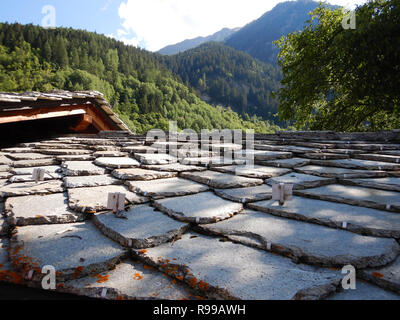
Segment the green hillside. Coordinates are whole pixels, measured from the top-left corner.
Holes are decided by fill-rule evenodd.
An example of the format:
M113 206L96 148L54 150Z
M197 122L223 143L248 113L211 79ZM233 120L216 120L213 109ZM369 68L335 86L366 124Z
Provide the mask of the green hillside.
M272 132L276 127L255 117L244 119L228 108L210 106L199 98L193 90L183 84L181 80L170 71L149 52L129 46L110 38L91 32L63 28L47 29L31 25L9 24L0 24L0 91L49 91L54 89L77 90L97 90L103 92L116 111L132 130L138 133L143 133L153 128L168 129L168 120L176 120L180 129L190 128L198 131L202 129L243 129L250 128L261 133Z
M277 111L277 102L272 97L272 92L278 90L280 86L279 81L281 74L279 69L271 65L263 63L253 58L248 54L241 52L217 42L209 42L198 47L173 56L158 56L159 60L165 63L168 68L174 73L179 75L184 82L195 88L205 99L214 104L219 104L225 106L229 106L235 111L242 115L256 115L269 120L274 121L274 115Z

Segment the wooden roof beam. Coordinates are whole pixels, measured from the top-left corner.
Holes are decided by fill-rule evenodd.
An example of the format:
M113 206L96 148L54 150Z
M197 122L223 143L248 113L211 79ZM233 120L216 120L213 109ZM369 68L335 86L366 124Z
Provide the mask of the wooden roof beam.
M78 115L82 115L87 113L85 107L77 106L70 106L66 107L60 107L48 109L49 108L43 108L27 110L17 110L9 112L0 112L0 124L16 122L25 121L37 120L51 118L71 116Z

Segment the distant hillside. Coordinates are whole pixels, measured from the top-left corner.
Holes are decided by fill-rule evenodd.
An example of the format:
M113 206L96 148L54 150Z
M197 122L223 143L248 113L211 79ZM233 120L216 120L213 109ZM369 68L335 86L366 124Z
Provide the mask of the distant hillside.
M159 60L163 62L173 72L179 75L183 81L196 89L203 99L213 104L219 104L225 106L229 106L235 111L243 115L256 115L270 120L274 119L273 115L277 112L277 104L271 95L272 91L276 91L279 87L280 71L271 65L265 64L253 58L249 55L219 43L215 42L209 42L198 47L173 56L164 56L158 55Z
M32 25L6 24L0 23L0 91L49 91L55 89L62 89L74 91L85 90L97 90L103 92L108 100L114 105L115 110L132 130L138 133L144 133L153 128L168 130L168 120L176 120L180 129L190 128L199 131L203 129L241 129L252 128L257 132L271 132L270 124L254 118L245 122L237 113L227 109L214 107L202 101L191 88L184 85L178 76L173 75L164 65L155 59L154 54L122 43L102 35L85 31L62 28L46 29Z
M196 47L204 43L213 41L216 42L221 42L225 40L241 28L231 29L225 28L212 35L205 37L199 37L181 42L173 45L170 45L158 51L158 53L165 55L172 55L183 52Z
M299 0L297 1L291 1L280 3L271 10L258 19L250 23L229 37L225 42L225 44L235 49L249 53L252 56L264 62L271 63L276 63L276 59L278 50L272 42L290 33L298 30L302 30L305 25L305 21L309 19L308 13L314 10L318 5L318 3L310 0Z

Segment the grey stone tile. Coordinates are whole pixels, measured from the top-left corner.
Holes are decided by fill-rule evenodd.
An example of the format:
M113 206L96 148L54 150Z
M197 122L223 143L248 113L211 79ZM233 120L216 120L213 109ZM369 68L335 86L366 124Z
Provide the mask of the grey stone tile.
M97 158L94 162L95 164L103 167L114 168L128 168L137 167L140 165L139 162L134 159L127 157L99 157L101 158Z
M39 166L41 167L37 167L17 168L12 168L10 172L14 175L32 175L34 170L37 169L43 169L53 175L61 170L61 167L59 166ZM47 177L51 177L47 174L45 174L45 178Z
M56 156L57 161L65 162L72 161L90 161L95 160L95 157L92 155L59 155L61 156Z
M208 233L219 236L225 236L230 239L251 246L291 257L296 262L301 262L318 266L333 267L352 265L357 268L364 268L376 266L384 266L394 261L400 252L400 247L394 239L387 239L362 236L342 230L338 230L314 224L282 218L255 211L246 210L241 214L237 215L231 219L214 224L199 226ZM271 250L267 247L271 244Z
M74 210L78 212L95 212L107 210L108 194L111 193L125 193L127 201L133 204L139 204L148 202L150 200L148 198L137 195L136 193L130 192L126 186L114 185L104 186L84 188L77 188L68 190L69 203L69 207Z
M271 254L264 251L229 242L221 242L214 238L189 233L182 236L181 240L176 241L173 246L166 244L148 250L144 253L137 253L142 260L157 267L168 274L184 281L192 287L202 291L210 298L229 299L237 298L247 300L263 300L314 299L323 298L335 291L338 284L340 275L328 269L324 270L304 265L296 265L289 259Z
M54 157L48 155L37 153L13 153L8 156L8 157L13 160L15 161L24 160L30 160L47 159L51 159Z
M239 158L237 159L241 159L241 157L247 158L249 157L254 158L255 161L265 161L269 160L286 159L290 158L294 155L290 152L275 152L271 151L253 150L246 150L242 151L236 152L235 153Z
M12 160L9 158L3 155L0 155L0 165L10 165L12 164Z
M360 271L360 277L365 280L369 281L385 289L391 290L399 294L400 294L400 257L398 257L396 261L389 265L385 267L377 269L366 269Z
M212 170L224 173L228 173L251 178L267 179L272 177L279 176L287 174L292 171L288 169L283 169L274 167L258 166L260 165L248 166L243 165L241 166L232 166L216 167Z
M110 175L98 175L94 176L82 176L66 177L62 180L64 180L64 185L68 188L72 188L93 187L100 186L115 185L119 185L123 184L123 181L116 179Z
M142 165L142 168L150 170L166 172L178 172L197 171L205 171L208 169L204 167L185 165L183 165L179 163L174 163L176 164L158 165Z
M187 195L203 192L209 190L208 187L191 181L180 178L169 178L167 179L162 179L155 181L127 181L126 183L133 192L137 192L145 196L149 196L154 198L171 197Z
M87 290L93 288L104 288L113 289L120 294L116 299L124 299L122 295L126 295L125 299L146 300L150 299L165 300L187 300L192 299L192 295L188 289L171 278L166 277L155 269L139 262L125 261L117 265L115 269L110 271L101 273L94 276L69 281L65 283L64 292L70 292L84 296L99 298L100 292ZM109 289L105 298L109 298Z
M354 186L349 186L337 184L330 185L312 189L295 191L295 194L320 200L324 200L371 208L382 210L394 211L395 212L400 212L400 193L391 191L379 190L370 188L366 188Z
M343 222L347 223L346 230L365 235L384 237L400 238L400 215L395 213L338 203L298 197L294 196L292 201L288 201L281 207L277 201L270 200L248 204L249 208L287 218L319 224L335 228L343 228Z
M240 212L243 208L242 204L224 200L210 192L205 192L194 195L158 200L154 202L154 206L163 212L181 221L196 223L211 223L230 218L234 215Z
M290 158L292 159L277 160L257 162L259 165L272 166L280 168L287 168L291 169L307 165L311 162L309 159L297 158Z
M400 192L400 178L392 177L387 177L389 178L369 179L347 179L341 180L341 183L348 185L358 186L363 187L379 189L384 190L395 191Z
M170 178L177 177L178 173L176 172L172 172L154 171L145 169L135 168L133 169L117 169L112 172L113 176L119 179L126 180L147 181L165 178Z
M93 217L94 224L108 237L124 246L140 249L153 247L170 241L188 231L189 225L175 220L147 205L139 205L130 209L125 212L127 219L117 219L113 213L109 212L102 214L98 214Z
M382 162L386 162L400 164L400 154L389 155L381 154L359 154L355 156L355 158L365 160L375 161Z
M272 198L272 187L264 184L259 186L253 187L244 188L226 189L215 189L214 192L219 196L225 199L241 203L248 203L265 200L268 200Z
M113 269L117 265L120 260L126 256L126 252L120 246L104 236L89 221L81 223L17 227L17 234L12 237L10 255L11 261L18 271L29 270L41 270L43 266L49 265L54 267L57 272L57 281L64 281L83 277L88 275ZM40 272L35 272L33 281L40 281L43 276Z
M84 220L85 216L79 213L76 213L69 209L68 204L67 193L57 193L55 194L40 196L33 196L11 197L6 200L5 207L7 215L11 223L18 226L33 225L67 223L79 222Z
M155 154L147 153L145 154L135 153L134 156L141 164L148 165L162 165L166 164L177 163L178 159L167 154Z
M59 193L64 191L64 189L62 181L56 180L49 180L51 181L31 182L17 183L13 183L0 187L0 194L2 198L9 197L17 196L34 195L42 195L55 193Z
M356 281L356 290L343 290L337 293L335 293L328 297L327 300L337 300L342 301L353 300L364 301L383 300L387 301L388 300L400 300L400 295L390 291L381 289L380 287L370 284L364 281Z
M372 161L355 159L349 159L345 160L312 160L311 163L315 165L325 166L329 166L343 168L353 169L366 170L391 171L400 170L400 164L392 164L392 163Z
M112 150L108 151L97 151L92 155L96 157L127 157L128 154L127 153L116 150Z
M181 177L205 184L211 187L219 189L235 188L244 187L250 187L260 185L265 182L261 179L257 179L238 176L234 175L211 171L205 171L203 172L186 172L181 174Z
M347 154L324 153L319 153L313 152L315 153L307 153L302 156L305 158L311 159L328 160L335 160L348 159L351 157Z
M217 156L212 156L214 157L197 157L180 159L180 163L184 165L192 165L210 167L230 166L233 165L243 165L247 162L244 160L239 160L230 158L226 158Z
M309 174L322 177L331 178L341 178L343 179L364 178L385 177L389 174L385 171L360 170L332 167L326 167L320 166L310 165L305 167L296 168L295 171L301 173L305 174Z
M58 165L60 162L57 160L53 158L48 158L48 159L28 160L26 160L14 161L12 165L15 168L37 167L49 166Z
M92 150L74 149L40 149L40 153L44 154L57 156L60 155L88 155L93 153L93 151Z
M333 178L324 178L311 175L307 175L293 172L289 174L282 176L272 178L267 180L266 183L269 185L284 183L289 184L294 184L293 190L298 190L317 187L335 183L337 181Z
M67 176L78 176L99 175L103 175L106 173L106 169L105 169L94 164L90 161L68 161L62 164L62 169L63 173Z

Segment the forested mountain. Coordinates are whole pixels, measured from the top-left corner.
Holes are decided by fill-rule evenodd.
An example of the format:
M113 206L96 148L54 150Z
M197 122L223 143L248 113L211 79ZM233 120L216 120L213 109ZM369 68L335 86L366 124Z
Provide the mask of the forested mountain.
M272 42L278 40L283 36L295 31L299 31L303 29L309 17L308 13L318 7L318 3L311 0L298 0L280 3L271 10L258 19L250 23L235 33L225 41L225 44L231 47L248 53L252 56L262 61L270 63L276 63L277 55L279 51L277 47Z
M275 119L273 115L277 112L277 102L272 98L271 93L279 89L279 83L280 73L279 69L271 65L265 64L253 58L247 54L236 50L217 42L211 42L202 45L194 49L172 56L158 56L159 60L164 62L172 72L178 74L184 82L197 89L203 99L214 104L220 104L224 106L229 106L235 111L243 115L247 114L251 116L256 115L271 120Z
M240 28L231 29L225 28L212 35L205 37L198 37L193 39L185 40L179 43L172 45L167 46L164 48L158 51L158 53L166 55L172 55L183 52L190 49L194 48L204 43L209 42L222 42L240 29Z
M103 92L108 100L115 106L115 110L130 127L138 133L143 133L152 128L168 129L168 120L176 120L180 129L191 128L195 130L210 129L235 128L239 129L252 128L259 132L271 131L269 124L254 117L245 121L235 112L221 107L215 108L202 101L193 90L186 86L149 52L129 46L110 38L90 32L63 28L47 29L31 25L0 24L0 91L49 91L53 89L78 90L94 89Z

